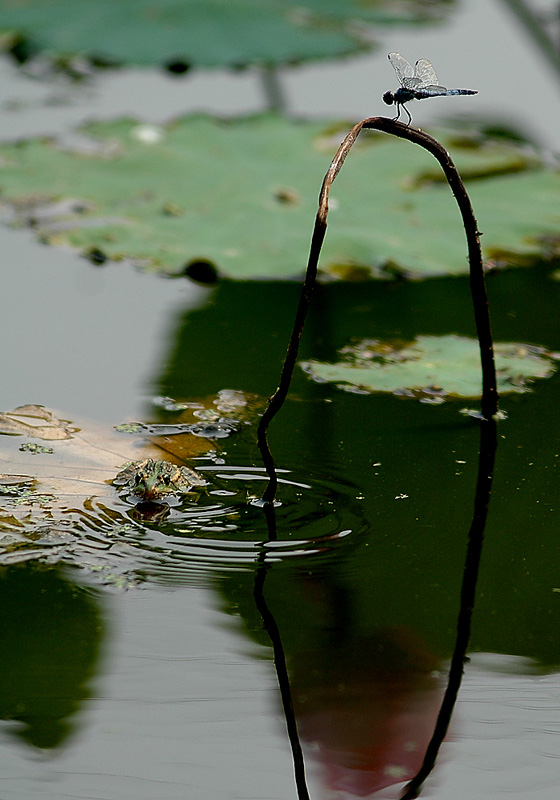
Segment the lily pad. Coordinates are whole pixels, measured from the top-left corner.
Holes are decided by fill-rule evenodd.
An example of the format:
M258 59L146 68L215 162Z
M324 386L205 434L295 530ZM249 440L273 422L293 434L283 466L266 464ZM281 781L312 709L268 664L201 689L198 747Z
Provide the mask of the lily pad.
M419 336L412 342L384 342L367 339L341 349L341 361L334 364L312 361L303 362L299 365L317 382L332 382L342 389L367 393L386 392L402 396L419 398L424 402L441 403L447 398L475 398L481 396L481 377L478 341L467 337L448 335L444 336ZM556 369L559 355L537 346L515 343L497 343L495 350L499 394L528 392L533 379L550 377Z
M268 64L339 56L367 48L367 40L359 35L359 24L376 23L413 22L442 17L451 4L450 0L434 5L412 0L371 0L367 3L352 0L342 3L334 0L202 0L89 0L0 0L0 18L2 29L17 32L29 52L47 50L62 58L81 53L111 62L140 65L175 64L202 66L236 66L259 62Z
M203 115L190 116L157 128L125 119L85 126L70 144L39 138L0 147L0 186L2 202L15 210L15 224L30 225L42 242L77 248L88 258L93 251L111 259L129 259L142 266L172 274L189 272L189 263L212 263L221 275L236 279L298 277L304 273L320 184L346 128L317 122L299 123L268 114L225 123ZM320 269L337 278L405 276L415 278L468 272L464 232L460 216L448 186L434 179L434 159L420 148L388 136L364 133L348 158L331 192L331 213ZM450 148L460 171L464 171L488 256L511 253L534 256L546 250L546 238L556 235L560 225L558 206L560 175L509 143L483 142Z

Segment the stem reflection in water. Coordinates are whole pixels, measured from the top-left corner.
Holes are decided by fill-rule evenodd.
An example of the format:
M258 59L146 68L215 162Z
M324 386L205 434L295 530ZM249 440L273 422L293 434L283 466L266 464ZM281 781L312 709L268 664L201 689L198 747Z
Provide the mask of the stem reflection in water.
M329 790L343 789L350 795L363 796L410 778L400 800L416 798L436 764L439 751L447 733L461 684L470 636L478 575L492 485L497 440L495 420L480 421L480 447L473 513L463 574L456 640L443 699L437 673L439 664L413 632L396 626L365 634L342 585L326 583L311 571L304 577L316 607L321 602L327 640L291 661L289 674L279 629L264 595L266 577L273 564L266 561L268 543L264 544L254 583L254 599L273 648L274 661L292 754L298 799L309 799L301 739L313 745L313 760L319 763ZM271 503L265 506L270 542L277 539L275 508Z
M465 562L457 627L457 637L450 668L447 687L432 738L428 746L421 769L408 785L400 800L410 800L417 797L425 780L434 768L439 750L447 732L461 683L468 645L470 638L472 614L475 602L475 594L493 478L494 463L497 446L496 422L493 418L480 422L480 445L478 471L473 516L469 532L467 553Z
M257 569L254 585L254 595L255 603L263 621L263 625L270 638L273 651L273 656L291 750L294 767L294 773L298 796L298 800L310 800L306 781L304 760L293 707L290 684L285 655L279 629L265 599L264 588L268 567L262 558ZM268 520L274 516L274 508L269 506L270 511L267 515ZM263 553L264 558L266 554L266 548Z

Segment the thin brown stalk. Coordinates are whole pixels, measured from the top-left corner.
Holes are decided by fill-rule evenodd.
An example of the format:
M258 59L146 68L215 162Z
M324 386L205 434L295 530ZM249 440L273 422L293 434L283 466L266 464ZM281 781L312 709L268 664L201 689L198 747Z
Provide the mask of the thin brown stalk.
M468 195L458 172L448 152L437 140L424 132L397 121L382 117L373 117L362 120L351 129L341 144L324 178L319 197L319 204L312 238L305 279L278 388L272 396L258 426L257 440L269 479L263 498L264 503L274 503L277 487L277 478L273 458L268 444L267 433L270 422L278 412L286 399L297 359L301 337L316 279L320 254L327 227L328 204L330 189L346 158L362 129L379 130L408 140L424 148L438 160L456 200L463 220L467 241L471 293L477 334L479 342L482 373L482 415L486 421L492 419L498 409L498 398L493 346L478 227Z

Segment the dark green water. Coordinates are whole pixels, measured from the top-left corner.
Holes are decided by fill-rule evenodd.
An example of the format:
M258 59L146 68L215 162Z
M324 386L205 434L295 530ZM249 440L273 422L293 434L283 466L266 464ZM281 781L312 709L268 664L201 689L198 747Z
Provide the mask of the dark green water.
M282 477L276 520L278 542L271 544L263 511L247 501L265 488L253 422L219 445L219 458L196 462L212 483L209 494L157 522L136 519L131 504L115 500L111 518L92 504L83 553L114 535L131 547L123 556L141 581L125 595L80 588L81 573L31 560L3 569L2 605L10 626L4 626L5 678L2 696L8 750L16 754L10 782L30 797L44 769L25 766L32 751L53 753L48 771L57 786L74 786L63 773L82 774L96 764L91 786L129 792L126 763L146 753L131 771L152 794L161 762L172 779L171 798L192 780L196 797L227 796L227 786L237 786L234 796L260 796L240 788L261 785L270 769L281 770L276 797L296 796L273 666L271 640L254 592L259 564L265 563L264 599L279 631L313 796L361 796L412 776L431 734L455 640L461 581L475 492L479 438L478 423L458 413L465 400L432 405L400 397L353 393L313 382L298 368L288 400L270 428L270 444ZM471 699L465 719L452 722L452 745L444 744L445 759L459 746L455 779L468 788L459 742L479 741L480 701L509 737L520 723L493 708L497 691L509 707L529 703L537 675L547 704L560 658L557 416L559 377L536 382L531 392L501 399L509 418L499 423L495 476L480 570L464 696ZM152 393L190 401L230 388L266 397L276 385L300 289L293 284L221 284L210 293L205 306L170 317L164 357L152 365ZM412 338L416 334L473 333L468 280L452 279L415 284L336 284L318 287L302 341L301 356L330 360L354 337ZM488 284L495 339L560 347L557 313L560 287L545 266L491 275ZM224 784L219 760L243 765L244 775ZM175 415L147 406L144 422L174 422ZM555 716L531 737L546 752ZM175 755L167 761L157 743L162 736ZM118 777L100 778L106 762ZM243 664L242 683L231 682ZM248 713L234 705L243 696ZM196 741L194 765L187 755ZM118 514L120 534L112 534ZM515 749L505 756L513 766Z
M265 487L253 418L232 437L216 443L217 455L193 462L211 482L208 492L151 522L104 484L57 516L35 504L28 516L10 499L0 519L0 799L14 799L285 800L299 796L277 679L285 664L312 800L395 797L419 766L434 726L455 642L462 575L476 489L479 425L459 413L465 400L430 405L399 397L351 393L313 382L297 368L289 398L270 428L270 443L281 477L274 543L262 509L250 501ZM232 388L265 399L277 385L300 289L289 283L221 283L211 290L139 274L123 263L97 268L77 256L32 242L31 231L2 229L0 412L26 402L50 406L66 419L91 419L108 429L122 421L173 422L178 418L150 401L155 395L195 401ZM559 374L535 383L530 393L503 397L493 488L481 558L468 661L451 728L425 796L439 798L554 800L558 797L560 716ZM481 90L467 113L501 125L515 119L526 132L555 148L555 80L530 42L503 22L501 4L463 3L449 26L386 34L386 50L400 49L412 59L426 55ZM24 78L2 62L3 136L14 138L63 131L86 119L129 114L153 122L203 107L221 115L262 111L264 101L250 74L194 74L172 86L154 71L128 70L64 91L60 85ZM448 279L416 283L330 284L316 288L299 357L330 360L355 337L411 339L420 334L475 334L467 279ZM490 274L487 279L494 339L540 345L560 352L560 282L551 279L553 264ZM291 113L357 118L378 109L390 68L383 53L383 63L360 59L282 74ZM444 99L412 109L419 125L457 108ZM8 437L0 472L10 472L19 437Z
M359 608L360 625L374 629L382 625L403 624L421 632L433 650L446 657L453 643L459 580L474 497L478 446L478 425L458 414L464 400L433 406L402 398L354 394L311 383L298 371L289 401L271 427L270 438L276 463L312 485L299 502L313 506L314 487L332 481L339 528L354 530L325 571L348 592L350 606ZM559 662L556 564L558 560L557 519L558 441L555 435L558 376L537 383L529 394L504 396L500 405L509 417L498 426L499 444L472 648L534 658L549 666ZM213 305L188 315L179 329L177 347L160 387L163 394L182 397L210 394L227 385L265 395L275 386L287 336L287 315L279 313L298 300L295 286L225 284L217 290ZM303 338L302 356L334 360L337 350L353 337L412 337L417 333L473 335L468 281L458 279L417 284L319 286ZM543 267L491 276L488 283L495 340L542 344L554 350L560 346L557 317L560 288ZM278 511L279 538L304 537L291 523L289 507ZM238 455L233 442L227 458L234 463ZM249 457L258 457L248 444ZM289 579L281 577L278 590Z

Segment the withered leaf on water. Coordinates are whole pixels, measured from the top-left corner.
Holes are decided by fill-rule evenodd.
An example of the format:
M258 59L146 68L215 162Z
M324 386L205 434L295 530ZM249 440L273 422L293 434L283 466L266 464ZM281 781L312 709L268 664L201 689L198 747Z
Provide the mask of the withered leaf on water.
M60 440L69 439L80 429L72 426L68 420L59 419L50 411L39 405L32 404L20 406L10 412L0 412L0 434L31 436L45 440Z

